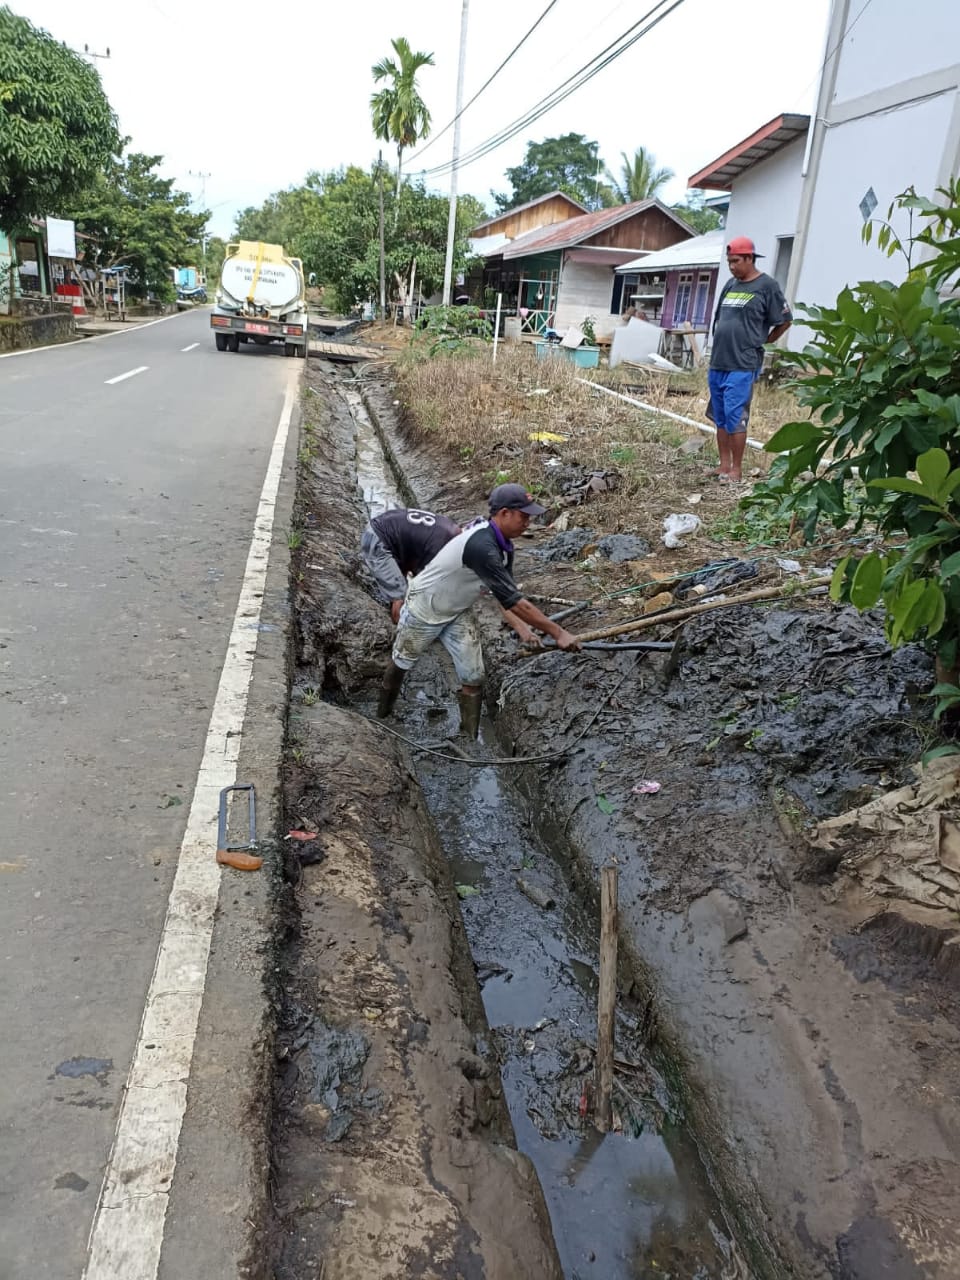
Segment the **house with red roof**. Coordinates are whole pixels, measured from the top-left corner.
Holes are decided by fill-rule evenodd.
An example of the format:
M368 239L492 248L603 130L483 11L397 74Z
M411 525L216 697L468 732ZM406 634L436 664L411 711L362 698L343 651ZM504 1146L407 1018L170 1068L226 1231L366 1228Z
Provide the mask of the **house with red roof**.
M510 210L471 231L472 248L483 264L470 276L470 293L479 306L494 307L497 293L502 294L504 311L520 316L522 334L536 336L551 328L563 331L591 317L598 338L609 337L620 322L624 304L622 284L616 275L617 266L695 236L695 230L661 201L650 199L591 212L582 212L521 231L512 216L522 212L528 219L557 214L561 209L556 192L542 198L544 209Z

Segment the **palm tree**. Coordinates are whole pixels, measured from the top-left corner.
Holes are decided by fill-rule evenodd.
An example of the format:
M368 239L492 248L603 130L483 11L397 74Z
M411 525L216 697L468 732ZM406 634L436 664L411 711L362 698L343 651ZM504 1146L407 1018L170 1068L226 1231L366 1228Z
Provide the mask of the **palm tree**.
M619 203L628 203L650 199L656 196L662 187L674 177L674 171L668 168L657 168L654 155L641 146L637 148L632 159L625 153L621 153L622 164L619 182L608 170L607 177Z
M386 57L371 68L375 84L385 80L390 82L373 94L370 101L374 133L379 140L395 143L398 157L397 194L399 198L403 150L429 135L431 116L418 91L415 76L421 67L434 65L432 53L413 52L406 38L400 37L391 41L397 59Z

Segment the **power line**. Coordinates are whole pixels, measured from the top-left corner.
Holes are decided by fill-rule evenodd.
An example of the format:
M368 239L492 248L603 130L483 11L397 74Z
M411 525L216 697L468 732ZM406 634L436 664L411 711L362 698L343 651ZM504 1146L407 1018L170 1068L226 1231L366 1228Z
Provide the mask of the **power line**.
M410 162L420 156L441 137L453 127L466 111L483 93L506 66L546 17L558 0L550 0L546 7L534 23L481 87L444 128L431 136L430 140L419 151L414 153L407 161L409 171Z
M865 0L857 15L841 33L838 41L825 55L815 75L801 92L794 100L795 104L805 99L808 92L819 79L827 64L837 52L872 2L872 0Z
M683 0L675 0L660 14L655 13L667 0L659 1L640 19L530 109L521 117L469 151L459 162L461 168L484 157L504 144L582 87L619 57L683 3ZM450 162L420 172L422 177L439 176L451 170Z

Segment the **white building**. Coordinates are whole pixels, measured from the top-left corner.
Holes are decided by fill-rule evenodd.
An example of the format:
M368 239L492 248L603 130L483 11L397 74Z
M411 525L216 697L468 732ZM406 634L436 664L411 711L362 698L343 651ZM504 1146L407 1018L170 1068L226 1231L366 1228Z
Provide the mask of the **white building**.
M960 4L955 0L927 0L911 9L894 0L834 0L831 8L824 61L803 178L798 235L787 287L791 295L802 301L832 302L843 286L864 279L903 280L908 267L900 254L888 259L873 245L865 245L860 236L865 216L886 218L892 200L909 186L928 197L960 171ZM907 235L907 214L895 211L892 221L899 234Z
M895 197L909 187L928 197L960 171L960 0L924 0L912 10L897 0L832 0L814 117L782 115L691 177L689 185L731 191L726 236L749 235L766 258L760 265L779 280L791 302L831 305L844 286L871 279L903 280L908 266L900 254L889 259L874 243L864 245L861 232L866 218L885 218ZM785 340L793 349L803 346L810 332L802 323L795 323ZM892 221L900 236L908 233L907 214L895 210Z

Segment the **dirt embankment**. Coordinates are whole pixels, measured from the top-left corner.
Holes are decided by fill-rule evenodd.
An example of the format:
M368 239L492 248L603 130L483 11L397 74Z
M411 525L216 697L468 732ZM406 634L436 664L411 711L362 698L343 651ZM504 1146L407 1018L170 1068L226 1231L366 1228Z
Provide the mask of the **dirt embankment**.
M949 967L924 959L937 949L924 929L898 927L898 916L813 856L801 834L810 822L845 810L902 779L922 748L923 718L916 696L931 686L930 663L916 648L890 653L875 622L822 602L806 606L742 607L695 619L684 628L678 662L630 655L546 655L520 662L493 619L487 627L491 707L497 702L502 745L520 755L569 741L601 702L607 708L573 754L558 764L528 768L523 782L553 840L567 845L590 893L600 865L613 857L620 865L622 928L652 1013L653 1034L677 1065L692 1121L761 1276L826 1280L951 1280L960 1274L960 1217L955 1192L960 1146L960 1003ZM423 506L456 512L479 504L484 479L459 459L400 440L389 385L369 386L370 400ZM535 558L525 543L516 568L529 593L569 595L572 577ZM643 779L661 784L656 794L633 793Z
M315 839L289 838L285 863L293 900L279 1056L274 1141L274 1276L279 1280L358 1280L549 1278L560 1274L537 1179L514 1145L496 1065L483 1055L484 1017L450 878L418 786L389 739L360 716L334 704L372 675L388 644L389 618L356 584L356 550L364 518L355 485L354 434L342 401L309 393L305 402L297 524L290 537L298 545L296 580L297 671L290 721L286 811L289 828Z

